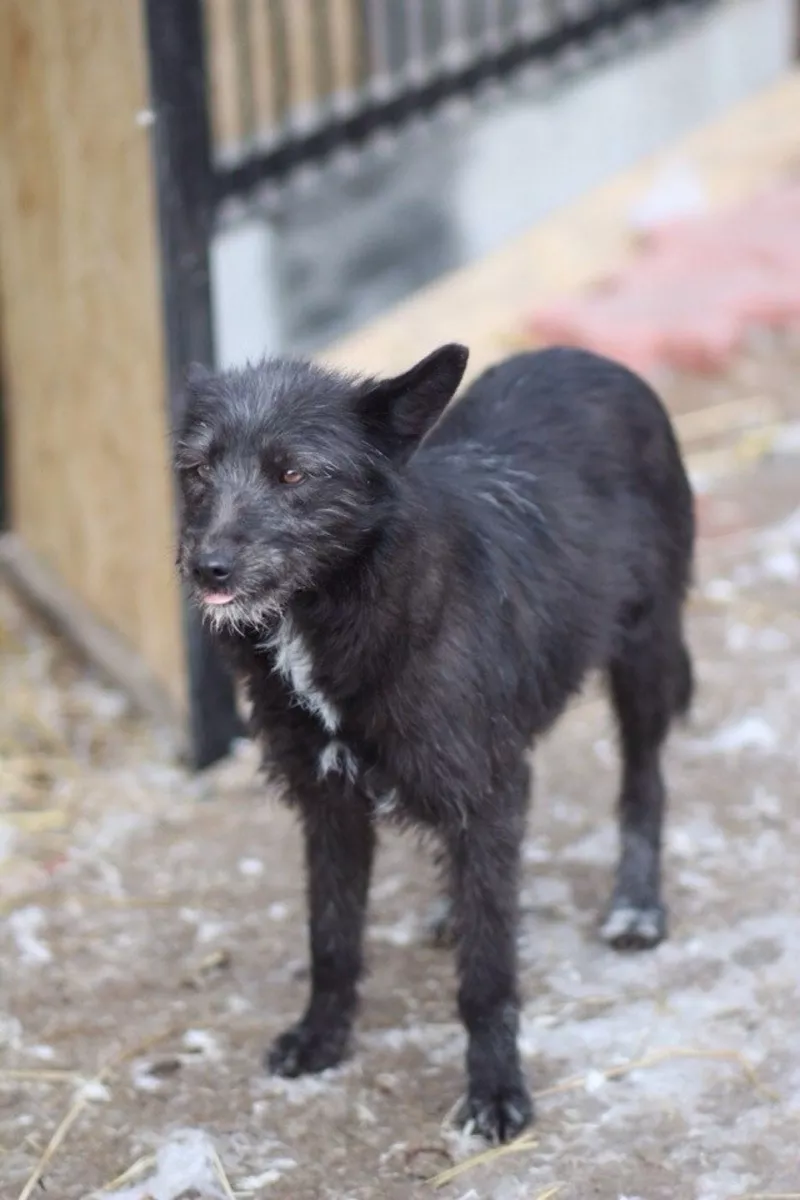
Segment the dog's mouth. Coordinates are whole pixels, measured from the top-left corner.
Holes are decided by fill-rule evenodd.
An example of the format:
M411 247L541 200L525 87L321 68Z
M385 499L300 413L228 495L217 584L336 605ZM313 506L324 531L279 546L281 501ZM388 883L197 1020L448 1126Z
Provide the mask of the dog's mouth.
M216 607L220 607L231 604L236 598L235 592L229 591L214 591L212 592L203 592L201 598L203 603L210 606Z

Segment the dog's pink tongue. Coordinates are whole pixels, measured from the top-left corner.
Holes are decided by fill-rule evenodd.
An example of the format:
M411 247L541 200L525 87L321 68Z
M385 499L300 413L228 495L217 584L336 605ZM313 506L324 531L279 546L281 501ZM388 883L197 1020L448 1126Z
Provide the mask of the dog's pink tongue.
M223 592L214 592L210 593L206 593L203 598L205 603L213 605L224 605L230 603L234 598L233 593Z

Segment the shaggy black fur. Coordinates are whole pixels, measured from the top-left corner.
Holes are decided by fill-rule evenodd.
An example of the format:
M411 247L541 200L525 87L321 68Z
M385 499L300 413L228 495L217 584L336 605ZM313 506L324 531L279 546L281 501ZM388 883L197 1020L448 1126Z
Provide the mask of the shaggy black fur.
M274 361L218 376L194 371L176 454L183 504L179 565L246 684L267 764L299 812L305 837L311 944L311 997L303 1018L276 1041L267 1059L271 1070L290 1077L339 1063L348 1048L362 967L362 937L378 815L434 830L446 858L457 940L458 1007L468 1035L465 1118L490 1139L509 1139L530 1121L533 1111L518 1055L517 920L519 863L530 784L527 750L555 720L593 667L606 671L619 727L623 766L620 801L621 857L602 936L617 948L651 947L666 934L659 880L664 791L659 755L672 718L689 708L692 665L682 636L682 608L690 576L694 530L691 492L667 415L651 388L625 368L586 352L560 348L516 356L487 371L442 417L462 378L468 351L447 344L398 378L383 381L351 379L304 362Z

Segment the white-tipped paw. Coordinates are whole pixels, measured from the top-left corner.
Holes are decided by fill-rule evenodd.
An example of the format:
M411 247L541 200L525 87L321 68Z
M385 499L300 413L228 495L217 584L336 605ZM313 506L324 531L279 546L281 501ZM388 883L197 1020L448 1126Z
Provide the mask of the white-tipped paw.
M629 904L617 903L611 908L600 928L600 936L608 944L618 951L633 951L654 948L666 935L666 913L662 906L637 907Z

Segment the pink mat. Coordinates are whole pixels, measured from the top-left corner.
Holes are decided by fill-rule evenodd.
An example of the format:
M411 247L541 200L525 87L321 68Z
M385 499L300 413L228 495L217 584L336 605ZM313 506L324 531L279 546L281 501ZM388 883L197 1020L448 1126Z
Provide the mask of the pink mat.
M750 328L800 326L800 182L792 179L740 207L712 215L676 221L649 234L641 252L621 272L587 294L536 311L526 326L538 341L582 346L618 359L647 374L661 364L694 371L715 372L725 367Z

